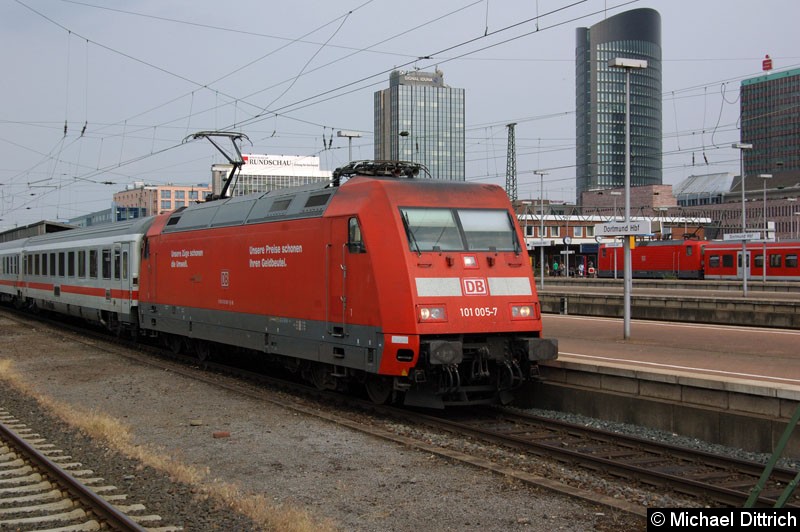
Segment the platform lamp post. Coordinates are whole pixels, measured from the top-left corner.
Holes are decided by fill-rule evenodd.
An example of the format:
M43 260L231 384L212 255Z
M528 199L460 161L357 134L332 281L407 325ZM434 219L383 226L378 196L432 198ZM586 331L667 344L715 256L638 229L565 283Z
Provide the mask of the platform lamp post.
M541 287L544 288L545 276L544 247L544 206L543 183L543 177L549 173L539 170L535 170L533 173L540 176L540 230L539 234L540 238L540 265Z
M741 257L743 286L743 297L746 298L748 294L747 280L749 271L747 257L747 250L746 246L747 242L746 227L746 205L745 184L744 161L744 150L752 149L753 145L749 143L743 143L739 142L731 145L732 148L739 150L740 166L740 171L741 177L740 181L742 208L742 253Z
M348 138L348 163L352 161L352 138L362 138L362 133L354 131L339 130L341 131L337 131L337 137L344 137Z
M622 193L618 191L613 191L609 193L611 195L613 199L613 219L612 221L616 222L617 214L617 197L622 195Z
M625 70L625 176L624 184L625 200L625 224L630 228L631 148L630 125L630 77L632 69L645 69L648 65L646 60L616 57L608 60L609 68L621 68ZM623 292L624 306L624 339L630 339L631 299L632 279L631 236L625 234L623 259L624 267L624 288Z
M618 191L613 191L609 193L612 196L614 209L613 214L613 222L617 222L617 197L622 195L622 193ZM615 247L614 250L614 278L616 281L618 277L617 256L617 252Z
M767 180L772 179L772 174L759 174L759 178L763 179L763 226L764 228L762 254L762 282L766 283L767 256L766 245L768 236L767 215L767 205L766 186Z

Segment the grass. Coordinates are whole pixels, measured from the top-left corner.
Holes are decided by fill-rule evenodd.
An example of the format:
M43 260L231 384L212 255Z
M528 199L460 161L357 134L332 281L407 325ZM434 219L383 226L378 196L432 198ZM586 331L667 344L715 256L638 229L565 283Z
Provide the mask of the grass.
M112 448L130 458L168 474L173 480L194 486L199 498L216 498L232 510L247 516L266 531L305 532L326 532L335 530L332 523L315 519L303 509L286 505L277 505L262 495L244 493L237 485L208 478L208 473L183 464L154 447L135 444L128 426L98 410L84 411L37 392L14 370L11 361L0 358L0 378L13 388L38 402L41 407L66 423L94 439L104 441Z

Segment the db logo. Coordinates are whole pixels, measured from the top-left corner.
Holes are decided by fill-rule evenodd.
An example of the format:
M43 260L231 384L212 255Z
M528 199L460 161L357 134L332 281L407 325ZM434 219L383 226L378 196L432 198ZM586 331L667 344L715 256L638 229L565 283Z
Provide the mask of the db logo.
M487 284L486 279L482 278L466 278L462 280L463 290L465 295L488 295L488 288Z
M228 270L222 270L221 273L221 286L226 288L229 287L230 278Z

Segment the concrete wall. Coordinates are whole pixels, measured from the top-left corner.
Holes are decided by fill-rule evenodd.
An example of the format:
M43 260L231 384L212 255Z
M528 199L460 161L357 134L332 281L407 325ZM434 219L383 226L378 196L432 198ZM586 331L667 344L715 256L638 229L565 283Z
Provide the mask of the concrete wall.
M800 302L792 302L738 301L699 297L689 299L645 297L631 296L631 318L636 319L647 319L690 322L787 328L800 328ZM611 317L623 317L623 295L570 294L562 295L539 293L543 313L563 313L564 300L566 299L566 313L570 314Z
M699 379L689 374L661 374L622 368L590 366L558 359L539 366L543 380L521 391L517 396L519 405L580 414L601 419L650 427L705 441L758 452L771 453L800 402L800 391L786 387L768 387L742 380L713 380ZM795 431L783 456L800 459L800 426Z

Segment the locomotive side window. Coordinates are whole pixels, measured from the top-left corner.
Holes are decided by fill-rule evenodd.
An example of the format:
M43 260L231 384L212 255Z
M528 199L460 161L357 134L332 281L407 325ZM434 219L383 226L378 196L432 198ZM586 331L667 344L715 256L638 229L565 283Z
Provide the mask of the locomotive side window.
M360 225L357 218L353 217L348 220L348 249L350 253L366 253L366 251L363 240Z
M686 256L692 256L693 254L693 248L690 246L686 246Z
M797 268L798 266L798 256L795 254L787 254L786 257L786 267L789 268Z

